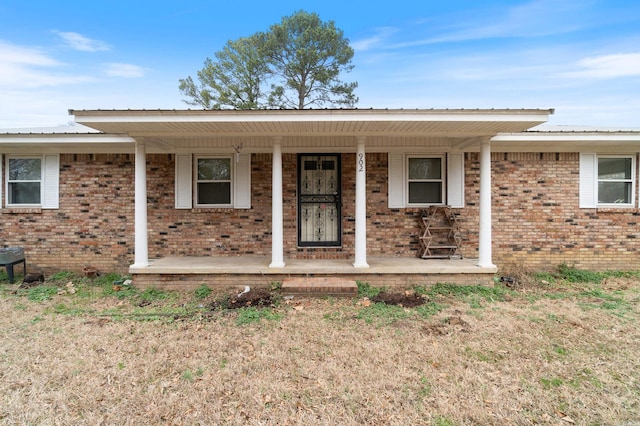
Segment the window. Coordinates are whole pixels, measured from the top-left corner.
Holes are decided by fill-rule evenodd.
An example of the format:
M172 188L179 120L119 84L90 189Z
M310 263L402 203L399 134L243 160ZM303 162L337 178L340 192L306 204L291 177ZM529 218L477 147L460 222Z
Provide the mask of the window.
M388 158L388 208L405 208L410 207L446 204L454 208L463 208L465 204L465 180L464 153L448 153L444 155L389 153Z
M408 205L422 205L443 204L444 197L443 157L408 157L407 161Z
M633 161L632 157L621 157L599 156L597 161L598 173L598 205L609 204L624 204L628 205L633 203Z
M42 187L43 165L42 157L10 157L7 158L7 198L6 202L8 206L39 206L42 202Z
M580 208L612 207L635 207L635 174L635 155L601 155L590 153L580 153Z
M42 162L42 158L38 157L13 158L9 157L7 161L8 176L7 181L7 203L10 205L41 205Z
M175 155L175 209L190 209L194 207L220 207L240 209L251 209L251 153L222 156L218 155L201 155L197 156L187 153L180 153Z
M5 155L5 162L0 164L0 174L4 172L5 180L5 188L0 188L5 190L5 207L13 208L32 207L46 209L59 209L59 182L60 162L58 154L47 154L42 156L30 155ZM2 194L0 189L0 199Z
M232 162L230 157L198 157L196 161L197 166L196 175L196 206L230 206L232 203Z

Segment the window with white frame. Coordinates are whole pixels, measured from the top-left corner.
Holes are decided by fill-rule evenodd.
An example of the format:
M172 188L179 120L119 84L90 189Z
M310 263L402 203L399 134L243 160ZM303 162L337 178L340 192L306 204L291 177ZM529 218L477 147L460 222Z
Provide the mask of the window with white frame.
M631 156L607 156L597 156L597 199L599 205L633 205L634 183L634 158Z
M602 155L594 153L580 153L580 208L615 207L627 208L636 206L635 194L636 190L636 173L635 169L636 155L632 154L628 155Z
M444 177L444 156L407 156L407 193L409 205L426 205L443 204L445 194Z
M464 193L465 174L463 153L431 154L426 154L393 152L388 154L388 208L398 208L417 207L446 204L454 208L463 208L465 204Z
M8 156L6 162L7 175L6 176L6 202L7 206L40 206L42 202L43 164L43 160L41 156L28 156L22 157L12 156Z
M201 207L227 207L232 205L232 178L233 174L231 157L227 156L221 157L215 156L209 156L205 157L196 157L196 187L195 192L196 206Z
M222 155L201 155L197 156L189 153L180 153L175 155L175 209L190 209L194 207L219 207L241 209L251 209L251 154Z

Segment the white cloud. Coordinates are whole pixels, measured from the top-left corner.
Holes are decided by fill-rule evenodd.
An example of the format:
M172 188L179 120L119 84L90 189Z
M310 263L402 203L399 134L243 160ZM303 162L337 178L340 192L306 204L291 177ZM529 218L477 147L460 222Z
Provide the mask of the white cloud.
M596 18L588 16L589 10L589 2L570 0L559 2L555 0L533 0L528 2L509 7L476 9L470 7L465 13L448 16L440 16L439 21L445 23L437 27L432 20L428 24L431 35L397 43L388 47L395 48L402 48L443 43L502 38L530 38L569 33L592 25ZM419 28L412 28L417 35ZM448 25L449 21L454 24Z
M62 38L67 46L75 50L88 52L105 51L110 50L110 46L106 43L102 41L91 39L80 34L75 32L64 32L56 31L55 33Z
M376 34L368 38L355 41L350 43L352 48L356 51L366 51L378 46L388 39L391 35L397 32L398 30L392 27L384 27L376 29Z
M0 87L4 87L13 89L22 88L34 88L91 82L95 79L89 76L77 75L72 75L31 68L20 64L13 64L9 63L0 68Z
M640 53L628 53L626 54L611 54L585 58L581 60L577 64L580 70L565 73L564 75L568 77L596 78L603 79L608 79L621 77L640 76Z
M41 49L33 47L25 47L0 41L0 61L3 65L0 68L0 87L13 90L17 89L47 87L69 84L75 84L89 82L94 79L87 76L61 73L57 71L63 64L55 59L43 53Z
M146 74L146 69L137 65L121 63L108 63L104 72L109 76L112 77L137 78L142 77Z
M32 47L25 47L7 43L0 40L0 60L4 65L9 64L44 66L52 66L59 65L58 61L57 61L43 53L40 49Z

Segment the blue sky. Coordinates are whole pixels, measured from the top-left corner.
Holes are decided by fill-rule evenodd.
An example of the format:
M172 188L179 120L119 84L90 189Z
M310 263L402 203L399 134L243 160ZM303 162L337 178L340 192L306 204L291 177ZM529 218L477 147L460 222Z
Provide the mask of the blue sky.
M0 128L63 125L73 120L67 109L189 108L178 89L178 79L196 75L205 59L224 46L225 42L263 30L299 9L318 13L323 21L333 20L355 48L354 70L343 79L358 82L359 108L556 108L550 124L585 125L640 128L640 3L636 0L517 0L449 1L421 0L370 1L342 0L295 1L213 0L206 1L120 0L49 1L0 0Z

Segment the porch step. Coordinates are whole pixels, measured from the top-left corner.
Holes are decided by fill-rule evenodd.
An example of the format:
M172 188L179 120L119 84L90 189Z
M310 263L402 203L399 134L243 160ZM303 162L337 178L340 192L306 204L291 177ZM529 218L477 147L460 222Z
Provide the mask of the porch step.
M354 280L337 277L297 277L295 278L287 278L283 280L282 287L282 293L286 295L313 296L321 296L325 295L349 297L357 296L358 292L356 281Z

